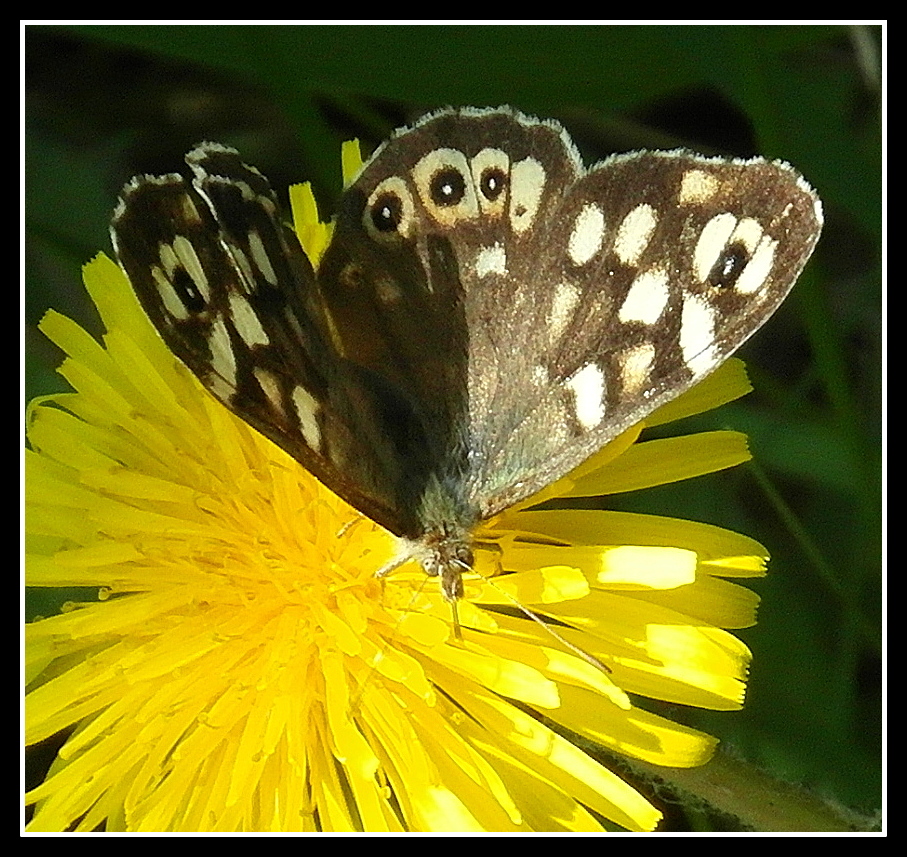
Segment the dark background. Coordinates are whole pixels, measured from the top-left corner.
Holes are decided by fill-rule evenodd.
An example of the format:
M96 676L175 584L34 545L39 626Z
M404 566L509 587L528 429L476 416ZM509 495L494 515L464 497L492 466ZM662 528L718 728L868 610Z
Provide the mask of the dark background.
M110 253L107 227L119 189L132 174L178 171L189 146L207 138L236 146L280 188L309 179L327 210L340 189L339 144L358 136L367 152L394 128L437 106L511 104L530 114L558 118L569 128L588 162L632 148L687 146L702 152L780 157L796 165L821 194L827 217L822 241L799 284L781 310L743 350L757 391L745 399L691 422L684 429L733 428L748 432L757 465L608 500L608 506L700 520L737 530L759 539L773 555L769 578L752 583L763 597L759 626L740 632L755 654L745 711L716 714L662 707L660 712L708 730L741 757L871 817L881 803L882 598L881 594L882 158L881 27L809 26L477 26L135 26L25 27L25 299L26 397L66 388L53 371L60 357L35 326L51 305L98 332L98 323L80 285L80 267L100 250ZM722 822L672 815L668 825L680 829Z

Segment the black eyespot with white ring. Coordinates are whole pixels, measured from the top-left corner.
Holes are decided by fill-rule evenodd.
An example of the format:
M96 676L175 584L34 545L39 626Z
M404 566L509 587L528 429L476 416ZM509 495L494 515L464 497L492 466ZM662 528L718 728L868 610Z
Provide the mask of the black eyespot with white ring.
M396 232L403 220L403 207L401 199L395 194L388 192L378 197L371 205L369 209L369 215L375 229L380 232Z
M414 205L411 193L405 181L397 176L392 176L381 182L372 192L368 198L363 215L363 224L370 237L381 242L393 241L410 237L414 219Z
M732 289L741 294L751 295L764 288L771 275L778 241L766 233L762 225L753 217L738 218L730 212L722 212L711 218L704 226L699 236L693 257L694 271L701 283L722 290Z
M485 148L473 157L470 164L473 180L478 191L477 195L480 208L483 215L495 217L503 214L506 207L510 186L510 158L502 149Z
M208 304L194 280L185 268L179 267L174 270L170 281L173 288L189 313L194 315L202 313L208 308Z
M481 174L479 187L482 195L487 201L492 202L496 201L506 188L506 182L507 178L503 171L495 167L490 167Z
M430 194L432 202L438 206L448 207L458 205L466 194L466 187L463 175L456 168L450 167L438 171L432 177L430 183Z
M178 318L185 318L191 315L200 315L208 309L211 295L211 287L205 270L193 244L185 236L176 235L171 243L161 243L158 249L160 267L152 267L152 275L161 298L171 314Z
M746 247L740 242L734 242L726 247L712 269L706 281L707 285L714 288L723 289L735 288L736 283L750 259L750 255Z
M457 149L439 148L422 157L413 168L412 175L418 195L428 214L438 223L446 227L452 227L461 221L476 219L479 214L479 205L476 197L475 180L469 168L465 154Z

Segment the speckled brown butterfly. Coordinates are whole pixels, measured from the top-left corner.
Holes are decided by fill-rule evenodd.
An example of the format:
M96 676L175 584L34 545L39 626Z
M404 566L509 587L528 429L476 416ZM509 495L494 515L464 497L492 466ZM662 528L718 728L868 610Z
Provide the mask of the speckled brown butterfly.
M818 196L795 170L781 161L708 158L682 151L618 154L587 170L562 127L506 109L441 110L398 132L375 153L341 199L333 238L316 272L283 218L267 180L229 148L207 142L186 156L192 175L138 176L127 185L112 222L113 246L142 304L168 346L216 397L362 512L404 539L401 558L417 557L452 603L462 595L461 573L472 564L470 532L474 525L538 491L576 466L631 425L714 370L769 318L790 290L818 241L823 218Z

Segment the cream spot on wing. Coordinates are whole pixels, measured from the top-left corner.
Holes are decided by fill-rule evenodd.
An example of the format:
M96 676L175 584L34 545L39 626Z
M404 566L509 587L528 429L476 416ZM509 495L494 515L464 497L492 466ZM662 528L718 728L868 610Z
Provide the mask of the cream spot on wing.
M601 368L593 363L588 363L575 373L566 381L566 385L573 393L575 404L575 415L582 428L588 431L597 427L603 420L605 413L605 394L606 390L604 374Z
M269 345L269 339L258 317L247 300L234 293L230 293L229 300L232 320L238 334L249 347L256 345Z
M317 414L320 407L316 399L306 390L300 386L296 386L292 393L292 400L299 423L299 427L305 441L310 448L317 452L320 450L322 440L320 428L317 421Z
M638 395L646 386L656 355L655 347L650 343L642 343L630 347L620 354L618 359L624 395Z
M747 217L740 220L737 224L730 238L731 243L738 241L743 244L749 254L753 254L763 235L763 229L761 225L757 220Z
M270 285L275 286L278 284L278 279L267 253L266 249L257 230L249 230L248 236L250 251L254 262L265 278Z
M282 316L285 322L296 337L298 341L305 341L305 335L302 330L301 326L292 309L288 305L283 308ZM330 315L326 313L327 320L332 323Z
M764 286L772 270L777 241L765 235L759 244L751 258L740 275L734 287L737 292L750 295L756 292Z
M211 366L216 375L228 383L232 388L236 388L236 362L228 331L223 319L219 316L212 325L208 341L209 349L211 353Z
M173 245L173 251L180 262L195 284L206 303L210 300L210 286L203 268L192 244L185 236L179 235L174 238Z
M232 183L233 185L240 190L241 195L244 200L249 201L255 200L256 196L248 182L237 180ZM226 184L227 180L218 178ZM259 202L263 202L263 198L259 198Z
M549 342L553 343L557 342L573 318L580 299L580 290L575 286L566 282L560 282L555 287L550 310L547 317Z
M693 375L698 377L715 366L720 356L715 345L715 314L713 308L705 301L694 295L687 295L684 300L681 322L680 345L685 362Z
M232 407L232 397L236 391L234 387L212 372L204 375L204 383L206 388L218 399L228 407Z
M261 388L274 410L279 414L283 414L283 406L280 388L277 378L273 373L260 367L255 367L254 374Z
M232 258L239 268L241 273L238 284L238 286L244 294L252 294L254 290L253 287L256 281L249 258L245 252L238 245L232 245L230 251Z
M639 274L633 282L618 314L620 321L625 322L635 321L650 325L655 323L661 316L668 301L669 295L668 275L664 269L659 267Z
M157 266L151 266L151 274L157 288L160 299L169 315L178 320L184 320L189 318L190 314L184 303L177 294L168 276Z
M158 248L159 256L164 272L168 277L172 277L176 269L180 267L180 263L171 245L166 243L161 243Z
M680 204L701 204L706 202L716 193L720 186L718 179L703 170L692 169L683 174L678 200Z
M737 223L736 217L728 212L723 212L711 218L700 234L694 253L694 270L700 282L705 282L727 246Z
M614 250L619 260L626 265L636 265L648 245L657 224L658 220L655 210L651 205L641 204L634 208L623 220L618 228L614 244Z
M501 243L497 243L492 246L481 247L477 253L475 265L476 272L479 277L484 277L490 274L499 274L503 275L507 273L507 258L504 246Z
M531 227L537 214L546 181L546 172L541 163L530 157L512 164L510 176L509 216L512 229L517 233L523 233Z
M201 222L201 218L197 208L189 194L185 194L182 196L181 203L182 215L188 222L197 224Z
M580 266L585 264L594 257L601 247L604 235L605 220L603 212L598 205L589 203L583 206L576 218L568 242L568 254L571 260L575 265Z

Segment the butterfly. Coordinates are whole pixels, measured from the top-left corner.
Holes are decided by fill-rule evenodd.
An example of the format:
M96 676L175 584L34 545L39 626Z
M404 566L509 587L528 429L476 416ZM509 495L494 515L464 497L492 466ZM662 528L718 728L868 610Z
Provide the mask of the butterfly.
M329 488L402 539L401 559L417 558L453 604L463 595L462 574L472 566L474 527L566 474L618 435L713 371L767 321L793 286L819 239L823 213L817 193L784 161L703 157L684 150L617 154L587 169L563 127L507 109L463 108L433 112L381 145L340 199L332 238L316 270L286 223L268 181L233 149L212 142L199 145L186 156L191 175L138 176L126 185L110 227L116 253L145 310L169 348L223 404L297 460Z

